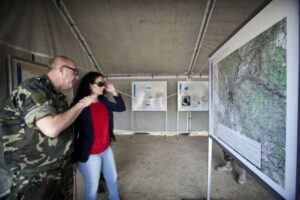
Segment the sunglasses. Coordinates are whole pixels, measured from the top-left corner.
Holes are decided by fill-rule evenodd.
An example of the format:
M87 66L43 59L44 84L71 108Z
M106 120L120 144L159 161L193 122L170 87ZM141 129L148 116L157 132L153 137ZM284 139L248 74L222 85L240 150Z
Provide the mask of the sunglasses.
M95 84L99 87L101 87L105 86L106 83L104 82L96 82L93 84Z
M72 68L68 66L65 65L61 66L69 69L73 71L75 76L76 76L80 73L79 72L77 68Z

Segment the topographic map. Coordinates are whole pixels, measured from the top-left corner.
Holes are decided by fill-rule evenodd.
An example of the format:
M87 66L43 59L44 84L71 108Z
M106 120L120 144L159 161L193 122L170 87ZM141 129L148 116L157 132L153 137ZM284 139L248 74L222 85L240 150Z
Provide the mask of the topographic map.
M285 178L285 154L286 132L286 90L287 86L286 39L286 20L285 18L280 21L223 59L214 66L213 77L213 120L214 132L218 137L222 136L223 127L234 132L246 137L251 141L255 141L261 147L258 158L260 163L256 165L258 169L279 185L284 188ZM244 145L240 144L241 148Z

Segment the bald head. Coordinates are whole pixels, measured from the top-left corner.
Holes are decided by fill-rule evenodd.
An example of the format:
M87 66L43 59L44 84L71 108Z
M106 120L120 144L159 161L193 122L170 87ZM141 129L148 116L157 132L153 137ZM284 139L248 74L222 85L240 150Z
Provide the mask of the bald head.
M66 90L70 89L74 86L75 82L79 80L79 77L78 70L75 63L72 59L65 56L59 55L60 56L56 56L50 61L49 65L51 68L47 75L56 89L61 90Z
M51 58L49 65L52 68L50 69L55 69L65 64L66 63L73 63L71 64L75 66L75 62L70 58L62 55L57 55L59 56L55 56L52 60Z

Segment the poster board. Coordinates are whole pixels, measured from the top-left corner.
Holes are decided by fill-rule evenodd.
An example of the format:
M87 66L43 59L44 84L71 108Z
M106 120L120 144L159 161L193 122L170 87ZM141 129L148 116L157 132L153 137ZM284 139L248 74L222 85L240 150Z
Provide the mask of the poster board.
M12 57L12 81L12 89L14 89L19 85L20 85L23 80L44 74L45 74L49 71L49 67L46 66L41 64L35 63L21 59L14 57Z
M208 104L209 106L208 98L209 94L208 91L208 81L178 81L177 86L177 94L178 92L177 99L177 107L178 111L208 111Z
M12 57L11 60L11 78L12 84L11 82L12 89L14 89L23 81L29 78L30 78L44 74L45 74L49 71L49 67L45 65L29 61L14 57ZM70 103L72 101L73 97L73 91L71 88L70 90L66 90L62 91L67 97L67 101Z
M132 110L135 111L167 111L167 82L163 81L140 81L138 82L132 82Z
M284 199L296 199L297 155L298 116L299 66L299 2L294 0L281 1L273 0L214 53L210 56L210 113L209 136L224 148L244 165L269 188Z

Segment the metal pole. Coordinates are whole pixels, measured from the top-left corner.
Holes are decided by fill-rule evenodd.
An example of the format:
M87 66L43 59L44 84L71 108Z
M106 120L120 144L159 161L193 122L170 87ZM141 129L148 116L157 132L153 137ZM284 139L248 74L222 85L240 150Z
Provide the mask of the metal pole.
M167 135L167 131L168 121L168 113L167 112L169 111L166 111L166 117L165 121L166 119L165 130L165 131Z
M187 111L186 114L186 133L189 133L189 111ZM189 75L187 78L187 81L191 80L190 79Z
M134 130L133 123L133 114L134 112L132 108L131 115L131 124L132 136L134 135L134 131L132 130Z
M208 174L207 189L207 200L210 200L211 194L211 174L212 158L212 140L209 136L208 151Z
M189 123L188 128L189 126L189 131L187 132L191 133L192 129L192 124L191 126L192 121L191 123L192 118L191 115L191 111L188 112Z
M189 120L188 117L189 119L189 114L187 110L186 115L186 133L190 132L189 131L189 127L188 129L189 124Z
M179 112L177 108L176 122L176 134L178 140L179 137Z

